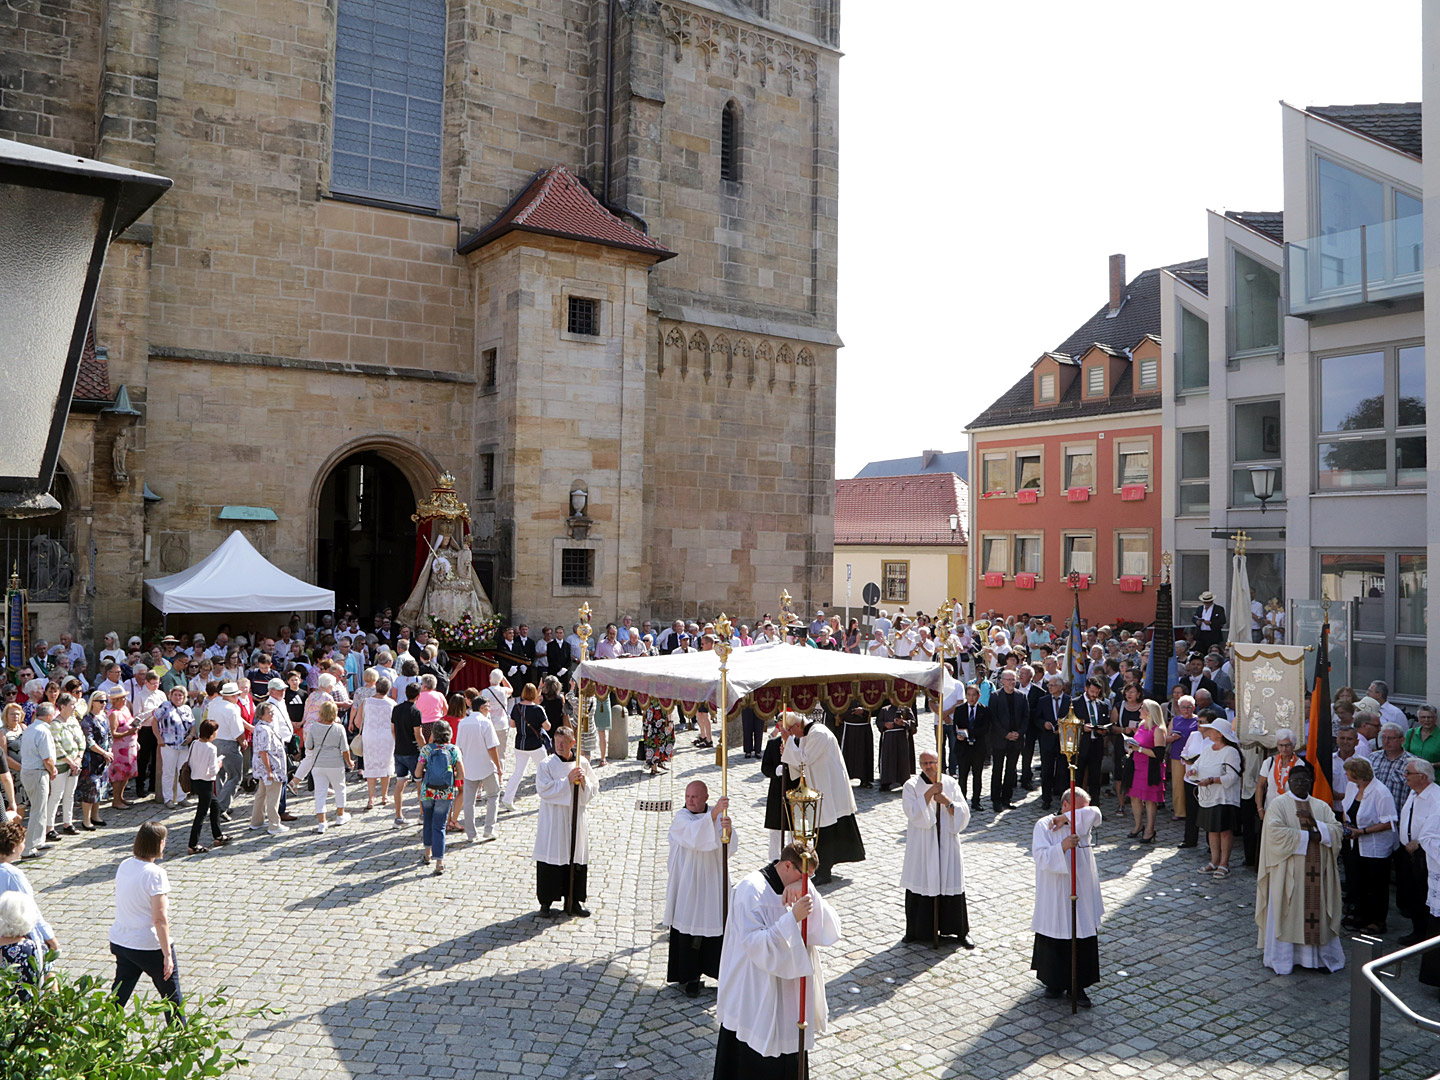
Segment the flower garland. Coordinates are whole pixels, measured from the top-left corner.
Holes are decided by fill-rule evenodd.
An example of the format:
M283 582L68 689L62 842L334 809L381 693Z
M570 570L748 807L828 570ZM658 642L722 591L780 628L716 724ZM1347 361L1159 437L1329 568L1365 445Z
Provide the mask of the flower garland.
M452 622L431 613L429 620L432 630L443 648L472 651L493 644L494 636L503 619L502 613L497 613L487 618L478 618L467 612L459 620Z

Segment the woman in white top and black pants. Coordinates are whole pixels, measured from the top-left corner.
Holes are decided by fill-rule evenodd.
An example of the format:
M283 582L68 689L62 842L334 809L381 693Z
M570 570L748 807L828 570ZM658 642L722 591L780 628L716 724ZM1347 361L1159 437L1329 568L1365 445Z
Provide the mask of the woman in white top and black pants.
M1388 915L1391 854L1399 842L1395 826L1398 816L1393 796L1385 784L1376 782L1373 769L1368 761L1357 754L1346 761L1344 767L1347 783L1341 802L1345 841L1346 877L1353 914L1341 922L1345 929L1384 934Z
M178 1012L183 1003L179 980L178 964L170 937L167 897L170 890L167 873L156 864L164 854L167 828L158 822L146 822L139 827L133 849L134 854L119 866L115 880L116 915L109 934L110 949L117 962L112 989L122 1007L127 1003L142 975L149 976L158 991Z

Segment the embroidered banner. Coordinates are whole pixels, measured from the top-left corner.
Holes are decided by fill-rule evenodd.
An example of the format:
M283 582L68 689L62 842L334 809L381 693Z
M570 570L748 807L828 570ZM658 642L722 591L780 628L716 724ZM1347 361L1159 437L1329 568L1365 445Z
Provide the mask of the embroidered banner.
M789 698L793 711L804 714L810 713L820 701L820 684L812 683L810 684L799 684L789 687Z
M751 706L760 718L767 721L773 718L782 708L784 699L784 688L777 686L763 686L756 689L751 696Z
M860 704L866 709L873 712L881 706L889 692L889 685L885 679L866 679L859 682L857 690L857 696Z
M895 680L891 688L891 695L895 704L903 706L913 706L917 693L917 687L911 683Z
M1230 642L1230 648L1236 664L1235 683L1236 689L1237 735L1273 734L1279 728L1293 728L1298 736L1303 725L1302 704L1304 700L1306 649L1302 646Z

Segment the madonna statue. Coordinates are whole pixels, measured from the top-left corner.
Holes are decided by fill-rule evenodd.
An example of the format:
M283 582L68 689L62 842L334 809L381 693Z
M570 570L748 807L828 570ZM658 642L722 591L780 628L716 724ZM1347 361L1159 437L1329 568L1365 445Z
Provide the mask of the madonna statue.
M413 628L430 627L431 616L454 623L467 614L478 620L494 615L494 608L474 574L469 539L469 517L467 504L459 501L454 488L455 479L448 474L442 476L429 498L421 500L412 519L417 522L417 574L412 592L398 612L401 622Z

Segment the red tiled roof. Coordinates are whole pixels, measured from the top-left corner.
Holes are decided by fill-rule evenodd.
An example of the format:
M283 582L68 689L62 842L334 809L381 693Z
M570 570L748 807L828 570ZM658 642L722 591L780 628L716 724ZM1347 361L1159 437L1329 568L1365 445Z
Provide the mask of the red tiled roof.
M108 364L105 356L97 352L93 323L88 330L78 369L73 396L74 400L110 402L112 396L108 379Z
M968 509L968 489L966 481L952 473L847 479L837 479L835 483L834 544L949 545L967 543L966 520ZM958 516L958 529L951 531L950 515Z
M521 231L582 241L655 255L660 260L672 258L676 254L606 209L575 175L562 166L554 166L536 174L527 186L496 220L466 241L460 248L461 254L467 254L513 231Z

